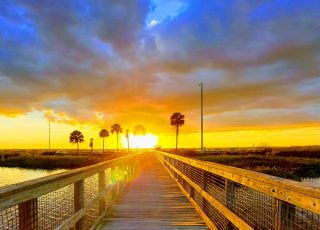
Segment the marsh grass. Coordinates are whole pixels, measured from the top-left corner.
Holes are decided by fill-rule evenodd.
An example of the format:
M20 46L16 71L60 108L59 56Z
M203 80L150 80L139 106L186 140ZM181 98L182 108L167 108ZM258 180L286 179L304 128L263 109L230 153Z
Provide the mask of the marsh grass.
M84 152L79 154L73 153L72 151L68 152L57 152L53 151L49 152L45 151L44 152L34 151L28 151L19 153L6 151L8 152L1 154L5 156L4 160L0 160L0 167L15 167L35 169L47 169L51 170L56 169L70 169L82 167L98 163L107 160L123 156L128 153L123 153L107 152L103 154L93 154Z
M203 153L193 150L180 150L177 154L205 161L208 161L254 171L284 178L300 181L304 178L315 178L320 177L320 150L309 151L289 149L291 151L281 151L271 154L266 154L262 151L257 153L252 153L252 151L235 151L231 152L227 151L214 151L212 152L208 151Z

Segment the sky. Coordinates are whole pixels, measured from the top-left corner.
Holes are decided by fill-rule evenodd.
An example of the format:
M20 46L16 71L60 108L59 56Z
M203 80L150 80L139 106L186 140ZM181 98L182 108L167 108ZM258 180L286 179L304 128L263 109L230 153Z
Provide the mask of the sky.
M179 143L181 147L199 147L200 141L200 82L204 83L204 113L205 147L249 146L267 143L275 146L308 145L320 145L320 0L255 0L213 0L209 1L193 0L108 0L71 0L67 1L3 0L0 4L0 148L46 148L48 144L48 121L51 120L52 136L52 147L57 148L74 148L68 142L69 133L76 129L83 131L86 141L82 146L88 149L91 136L100 144L98 133L101 128L110 129L111 124L118 123L125 129L133 130L135 125L143 123L148 133L158 136L158 144L164 147L173 147L175 143L175 130L170 124L171 113L180 112L185 115L185 125L180 128ZM115 136L107 139L110 148L115 146Z

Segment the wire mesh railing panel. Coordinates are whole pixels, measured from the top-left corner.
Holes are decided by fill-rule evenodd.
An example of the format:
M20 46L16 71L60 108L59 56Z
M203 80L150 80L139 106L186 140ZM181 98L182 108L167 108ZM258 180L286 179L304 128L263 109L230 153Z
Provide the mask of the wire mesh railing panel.
M99 185L98 174L95 174L91 176L86 178L84 181L84 205L85 205L90 202L97 196L99 189Z
M204 184L204 182L203 171L200 170L196 168L191 166L192 168L193 173L192 174L192 180L198 185L203 188Z
M129 177L133 177L135 170L135 164L130 164L138 154L127 156L117 160L115 159L95 165L69 171L58 175L41 178L29 182L23 182L16 186L12 186L5 189L0 193L0 229L8 230L15 229L34 229L49 230L58 228L67 229L89 229L97 226L98 222L109 209L120 190L119 188L123 188Z
M226 203L227 197L226 184L226 180L223 178L217 175L215 175L211 173L205 172L203 171L204 176L206 176L206 181L204 189L213 197L217 200L224 204Z
M290 229L309 230L319 230L320 228L320 215L299 207L293 205L283 201L279 201L277 204L277 208L282 211L279 212L280 218L281 228L284 229Z
M111 177L111 168L107 168L105 171L105 189L106 189L112 184Z
M217 166L210 168L210 164L198 163L198 161L188 158L176 156L164 153L160 153L158 156L160 160L164 160L164 164L185 190L218 229L237 229L234 223L245 228L261 229L279 229L283 230L300 229L320 230L320 215L307 209L302 208L305 204L301 202L301 207L289 203L276 198L272 193L257 191L255 187L244 183L241 178L245 181L248 180L248 171L239 174L233 171L225 171L229 177L225 178L223 173L221 174L221 166L218 167L219 175L213 173ZM263 180L256 180L255 184L259 182L261 187L268 186ZM313 205L317 204L317 194L312 199ZM235 176L235 180L228 179L233 172ZM224 211L216 208L217 203ZM251 180L255 180L255 173ZM318 193L312 190L314 195ZM281 191L281 186L277 188ZM273 192L278 189L272 189ZM298 189L293 191L299 191Z
M226 203L226 196L225 185L226 181L223 177L209 173L205 171L177 160L176 159L174 163L171 158L171 162L175 165L178 170L199 186L213 197L223 203Z
M84 224L84 229L90 229L91 225L92 227L93 225L99 217L99 203L95 203L97 204L94 204L92 208L88 210L84 216L84 220L83 218Z
M234 199L227 199L226 206L234 212L238 216L242 219L252 227L256 229L275 229L274 212L275 214L274 198L270 196L260 192L254 190L229 180L226 180L229 187L226 191L226 193L233 193Z
M112 191L111 188L107 194L106 193L105 200L105 210L110 207L110 206L112 203L113 199L112 195Z
M0 229L5 230L19 229L19 210L18 205L17 205L1 211L0 212Z
M219 230L236 229L228 220L225 216L224 216L204 198L200 194L198 191L194 190L190 184L186 181L180 177L179 183L183 183L182 184L184 188L201 208L204 212L213 222ZM192 166L186 164L182 162L178 161L176 164L178 170L181 172L198 185L203 189L206 190L208 189L209 182L208 180L209 176L202 171ZM213 176L209 179L213 180L214 178ZM211 190L213 190L212 187L211 185ZM190 194L192 190L192 195Z
M191 195L191 189L192 187L186 180L182 179L181 182L182 180L182 184L181 184L184 189L185 189L187 193Z
M225 230L230 230L237 229L228 219L217 210L214 206L209 203L205 201L203 209L206 214L215 224L218 229Z
M72 215L74 211L74 196L73 198L74 191L73 184L72 184L39 197L38 200L38 221L39 229L47 230L54 229L60 225L61 223Z
M95 175L89 177L84 180L84 205L91 203L94 198L96 198L99 192L99 174L95 174ZM99 204L98 202L93 205L93 207L88 210L84 216L83 220L84 222L84 229L88 229L94 224L96 220L99 216Z
M194 200L204 212L215 224L217 228L222 230L233 229L237 229L236 227L229 222L227 218L223 215L204 198L201 195L198 191L194 190L191 192L193 193L192 196ZM191 185L187 183L190 187L192 187Z
M237 229L233 224L229 222L227 218L221 214L218 210L209 203L201 195L198 191L194 190L192 186L185 180L180 176L178 174L178 182L193 199L199 206L210 219L215 223L217 228L222 230L233 229ZM184 166L182 162L180 162L178 167L184 172L188 175L188 174L191 175L191 172L192 168L185 165ZM169 166L169 171L174 171L170 168Z

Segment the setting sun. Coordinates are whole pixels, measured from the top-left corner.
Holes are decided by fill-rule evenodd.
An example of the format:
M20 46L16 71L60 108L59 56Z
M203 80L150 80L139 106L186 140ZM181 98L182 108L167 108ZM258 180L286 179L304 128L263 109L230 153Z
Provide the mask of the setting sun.
M158 144L158 136L154 135L150 133L145 134L147 135L136 135L130 134L129 136L129 140L130 148L152 148ZM124 136L122 136L122 144L123 146L127 146L127 138Z

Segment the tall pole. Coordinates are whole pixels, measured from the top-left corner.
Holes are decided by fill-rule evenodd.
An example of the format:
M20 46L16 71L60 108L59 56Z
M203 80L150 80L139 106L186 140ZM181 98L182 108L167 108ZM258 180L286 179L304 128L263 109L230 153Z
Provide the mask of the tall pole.
M51 148L51 123L49 120L49 151Z
M201 152L203 152L203 83L199 83L201 84L199 85L201 90Z

